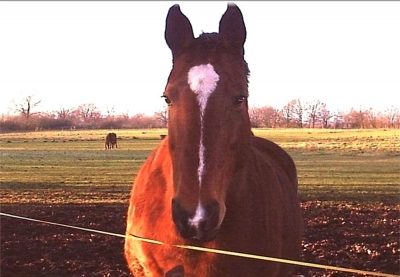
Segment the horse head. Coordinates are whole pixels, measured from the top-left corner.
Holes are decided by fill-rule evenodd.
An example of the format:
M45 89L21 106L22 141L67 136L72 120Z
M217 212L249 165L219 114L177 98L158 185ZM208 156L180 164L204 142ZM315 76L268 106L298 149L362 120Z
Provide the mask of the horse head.
M184 238L206 241L214 239L218 232L226 212L226 198L230 187L235 181L235 172L240 166L252 135L248 112L248 67L244 57L244 44L246 37L246 30L241 12L235 4L228 4L228 8L220 20L219 33L203 33L198 38L194 38L192 26L188 19L181 11L178 5L171 7L168 13L166 23L165 38L173 57L173 65L163 97L168 105L168 142L172 160L173 172L174 196L172 200L172 217L178 232Z

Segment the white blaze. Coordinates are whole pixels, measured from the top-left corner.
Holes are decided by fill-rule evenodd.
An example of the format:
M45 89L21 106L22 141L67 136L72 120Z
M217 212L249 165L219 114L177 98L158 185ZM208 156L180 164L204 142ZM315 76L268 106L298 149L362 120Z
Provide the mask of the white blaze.
M219 75L215 72L214 67L210 64L206 64L192 67L188 73L188 83L191 89L196 95L200 110L200 122L201 128L200 132L199 155L198 177L199 183L199 190L202 184L202 179L204 172L205 148L203 142L203 120L204 114L209 96L215 91L217 84L219 80ZM199 202L194 216L192 219L189 219L189 224L199 229L199 224L204 216L204 210L201 204L199 198Z
M199 156L198 177L200 186L201 186L203 173L204 173L204 155L205 149L203 143L203 118L209 96L214 92L216 87L219 80L219 75L215 72L214 67L211 64L195 66L190 69L188 73L188 83L192 91L197 95L197 99L200 109L201 130L200 135Z

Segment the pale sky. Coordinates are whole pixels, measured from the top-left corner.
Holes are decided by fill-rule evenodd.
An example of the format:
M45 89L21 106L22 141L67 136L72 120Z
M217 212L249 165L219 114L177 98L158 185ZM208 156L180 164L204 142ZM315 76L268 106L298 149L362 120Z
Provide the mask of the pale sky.
M62 108L70 109L82 104L94 103L105 115L108 110L114 109L116 114L127 113L131 116L138 113L152 114L163 109L164 103L161 98L172 64L171 53L164 39L165 18L170 6L179 2L182 11L190 20L196 37L202 32L217 32L219 21L227 6L227 2L131 1L113 2L104 1L6 2L0 1L0 114L6 114L14 110L13 100L17 102L29 95L42 102L36 111L52 112ZM303 102L318 100L327 103L329 109L347 111L351 108L373 108L381 111L390 106L400 107L400 1L358 1L293 1L278 1L264 2L236 1L243 14L247 30L247 40L245 44L245 56L250 68L250 107L257 107L269 105L280 108L291 100L300 98Z

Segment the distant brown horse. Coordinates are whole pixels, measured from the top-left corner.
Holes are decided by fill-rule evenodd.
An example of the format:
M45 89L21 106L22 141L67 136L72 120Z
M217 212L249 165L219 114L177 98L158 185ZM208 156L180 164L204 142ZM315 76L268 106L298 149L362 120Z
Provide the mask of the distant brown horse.
M300 253L303 228L301 212L297 195L297 176L295 164L289 155L275 143L255 136L251 132L248 110L248 66L244 59L244 45L246 34L242 13L236 5L230 3L220 22L219 33L205 33L194 39L191 23L176 5L170 8L166 22L165 39L173 54L173 67L163 96L169 107L168 135L152 153L140 170L132 189L127 219L125 254L128 265L134 276L181 276L220 277L253 276L280 277L287 276L292 269L291 265L176 248L168 245L192 245L265 256L290 259L297 259ZM163 242L167 245L157 245L132 239L133 235Z
M119 148L117 146L117 135L114 133L109 133L106 135L105 142L105 149L113 149L115 145L115 148Z

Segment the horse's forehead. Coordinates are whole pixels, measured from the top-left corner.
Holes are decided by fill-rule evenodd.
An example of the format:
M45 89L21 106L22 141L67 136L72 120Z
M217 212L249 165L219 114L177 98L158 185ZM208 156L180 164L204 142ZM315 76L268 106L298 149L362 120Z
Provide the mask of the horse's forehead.
M209 64L203 64L196 66L191 67L188 72L187 76L187 80L191 90L200 97L207 97L215 91L217 84L219 80L219 75L216 73L213 65L208 63Z
M200 109L201 113L203 114L209 97L215 90L217 86L219 79L219 75L215 71L213 65L209 64L203 64L191 67L187 75L187 81L191 91L196 94L196 96Z
M240 93L247 96L247 78L243 71L237 68L233 67L233 64L228 64L228 69L223 67L218 63L207 62L193 65L184 64L176 67L172 70L170 77L166 86L165 91L169 91L172 93L185 93L190 92L195 96L199 104L206 101L214 94L227 97L230 95Z

